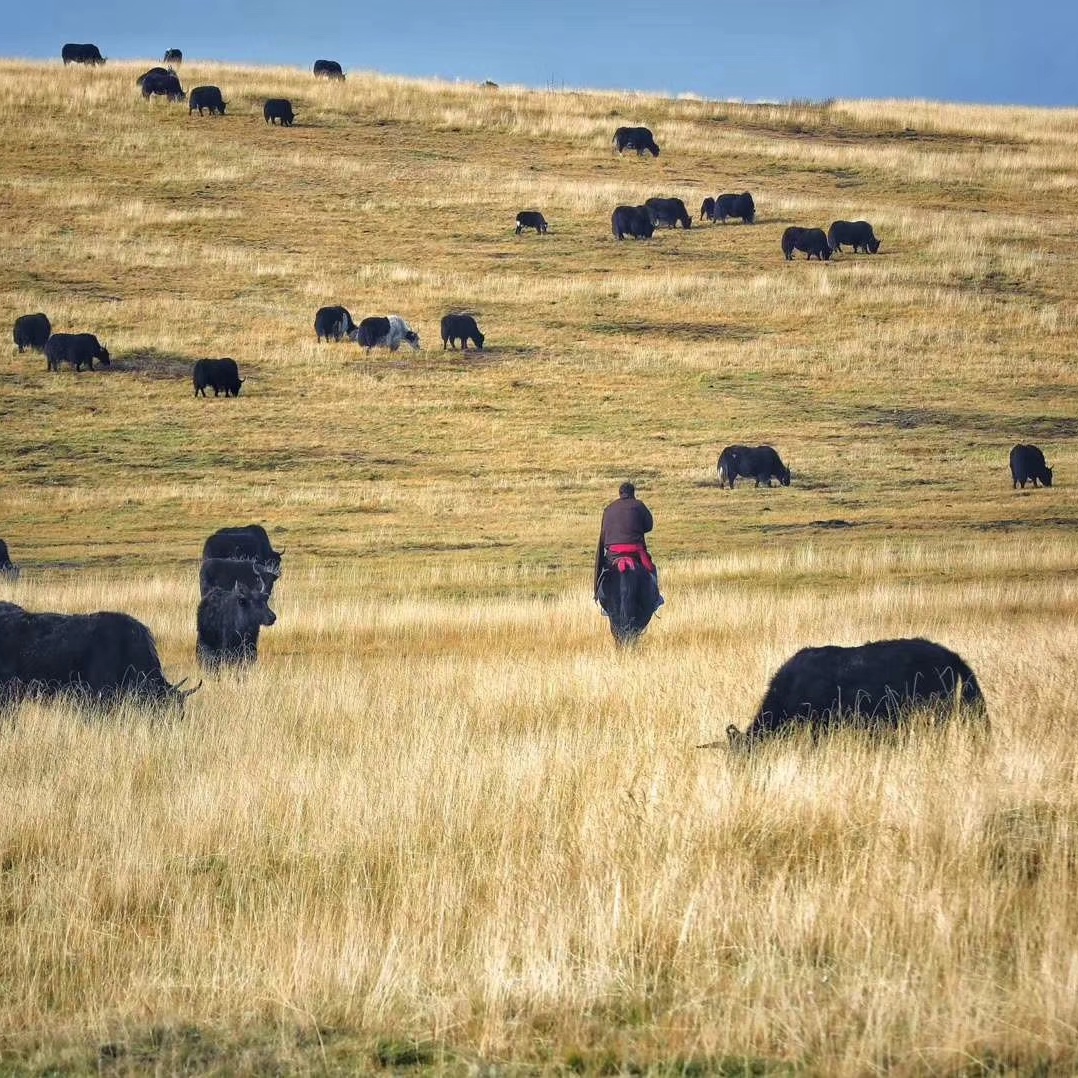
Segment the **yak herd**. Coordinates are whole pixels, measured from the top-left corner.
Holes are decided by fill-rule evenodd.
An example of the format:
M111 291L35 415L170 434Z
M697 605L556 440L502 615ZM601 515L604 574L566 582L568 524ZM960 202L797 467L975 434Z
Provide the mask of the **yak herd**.
M987 708L974 672L956 653L925 639L877 641L851 648L831 646L798 650L774 675L746 732L729 726L725 743L735 750L749 749L764 739L805 727L816 735L836 725L859 725L875 730L894 729L904 722L913 706L933 706L942 721L959 710L988 728ZM103 707L128 698L147 704L179 706L195 689L167 683L150 629L125 613L86 614L32 613L11 602L0 602L0 705L15 705L27 697L73 697ZM277 621L268 603L283 563L262 526L250 525L219 529L205 541L199 573L196 658L201 669L212 673L256 662L259 631ZM28 348L44 352L49 372L69 363L77 371L111 366L108 350L91 333L53 333L49 318L41 312L17 317L12 337L20 353ZM418 334L398 315L365 317L357 324L344 306L324 306L316 312L314 327L318 341L351 340L365 348L420 347ZM869 222L836 220L828 230L790 226L781 233L781 250L788 261L796 250L825 261L848 245L854 252L877 253L881 245ZM790 486L791 472L772 446L730 445L723 449L717 465L720 488L750 477L756 484ZM689 229L693 222L682 199L655 197L638 206L616 206L610 221L614 238L650 238L657 227ZM168 67L151 68L138 79L143 95L189 101L189 109L224 114L226 104L218 87L197 87L185 94L173 66L182 63L182 51L170 48L163 58ZM192 371L195 395L238 396L243 382L234 359L198 359ZM1018 444L1010 451L1012 486L1052 486L1052 472L1038 446ZM756 204L748 191L704 198L700 220L756 222ZM441 319L442 348L472 345L482 351L485 338L471 313L450 312ZM628 150L659 157L660 149L648 127L618 127L613 142L618 154ZM68 44L61 50L64 63L105 64L97 46ZM289 100L274 98L264 103L265 122L291 126L295 115ZM550 228L542 212L524 209L516 215L516 234L528 228L543 236ZM314 64L314 76L342 80L345 76L337 61L319 60ZM20 572L0 539L0 576L16 579Z
M227 105L220 88L214 85L202 85L185 92L175 68L184 60L180 49L167 49L164 55L163 66L152 67L138 77L136 83L144 98L162 97L171 102L188 101L189 115L197 110L198 114L225 115ZM292 127L296 117L291 100L283 98L269 98L263 104L263 117L267 124ZM68 45L63 46L62 55L65 65L71 62L97 64L106 63L96 45ZM315 62L313 69L314 77L342 81L346 78L339 61L320 59Z
M28 698L49 699L68 698L90 706L108 707L129 699L141 704L181 707L184 699L199 688L183 689L186 679L173 686L166 680L153 636L146 626L126 613L100 612L89 614L35 613L9 602L0 602L0 707L13 707ZM206 539L199 573L200 599L196 615L196 658L201 668L211 673L255 663L260 628L273 625L277 619L268 602L280 573L282 551L275 551L264 528L258 525L221 528ZM0 539L0 574L14 580L20 569L11 562L6 543Z

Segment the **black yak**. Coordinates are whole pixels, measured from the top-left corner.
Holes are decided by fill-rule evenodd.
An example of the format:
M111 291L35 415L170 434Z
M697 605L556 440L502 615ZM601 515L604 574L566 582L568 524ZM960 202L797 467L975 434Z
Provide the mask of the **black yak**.
M1027 481L1031 481L1035 488L1039 483L1051 488L1053 479L1053 469L1047 466L1043 452L1036 445L1026 444L1018 444L1011 449L1009 459L1013 488L1024 488Z
M277 618L269 607L267 593L237 584L231 589L212 588L200 601L197 612L197 635L196 658L203 669L216 670L223 666L247 665L257 661L258 636L262 626L272 626Z
M43 353L51 331L51 323L45 314L41 312L19 316L15 321L13 329L13 338L20 354L26 347Z
M10 580L16 580L20 574L20 570L18 566L12 563L6 542L0 538L0 573Z
M278 124L282 126L291 126L294 121L294 114L290 99L268 99L264 105L263 111L265 123Z
M206 396L206 388L212 388L216 398L222 390L226 396L238 397L242 383L247 380L239 376L238 367L234 359L226 357L217 359L198 359L193 366L192 375L195 395Z
M629 150L636 150L639 156L649 151L654 158L659 156L660 150L654 139L651 131L645 127L633 127L623 126L617 128L613 137L613 143L619 153Z
M224 116L226 103L223 99L221 91L217 86L209 85L195 87L191 90L188 99L190 115L196 108L201 116L205 108L211 115L216 113Z
M279 577L279 568L275 571L266 564L245 558L220 558L212 557L203 560L200 567L200 594L203 598L214 587L229 591L238 583L256 592L264 591L267 597L271 596L273 588Z
M691 227L692 221L683 201L678 198L663 198L653 197L647 199L644 204L653 226L662 225L673 229L679 222L685 230Z
M70 63L88 64L92 66L105 64L106 60L101 54L97 45L92 43L82 44L68 43L63 45L61 55L65 67Z
M447 345L455 349L455 340L460 339L462 349L466 347L467 340L471 339L478 350L482 351L485 338L472 315L450 313L442 317L440 326L444 352Z
M319 309L316 313L314 327L319 341L331 339L338 342L355 330L356 326L349 311L342 306L327 306Z
M516 224L515 233L519 235L526 228L534 228L538 234L546 234L548 230L548 225L542 213L537 211L520 211L516 216Z
M719 456L717 466L720 488L728 484L732 490L737 477L754 478L756 488L765 483L769 488L773 477L783 486L789 486L791 477L790 469L784 465L776 450L772 447L767 445L752 447L741 445L726 446Z
M78 373L84 364L93 371L93 361L96 357L104 367L112 366L109 353L100 343L95 335L87 333L74 334L66 333L54 333L47 340L44 351L47 359L47 370L58 371L63 362L72 364Z
M836 220L831 225L827 234L829 244L833 252L840 252L843 244L853 247L855 253L862 249L867 253L877 253L880 246L880 241L875 235L871 224L866 221L851 221Z
M811 259L814 255L821 260L829 260L832 252L826 236L822 229L790 226L783 233L781 240L781 245L784 256L787 260L792 260L794 250L800 250L806 253L807 259Z
M155 66L142 73L136 80L136 85L141 87L146 80L154 76L163 76L175 73L169 70L171 69L161 66Z
M773 676L755 717L745 733L732 724L727 729L729 744L734 749L748 749L763 740L807 727L814 735L839 727L861 727L876 731L893 730L905 721L912 707L936 707L942 723L961 706L987 729L988 719L982 691L970 667L955 652L923 638L877 641L854 647L828 646L802 649L788 659Z
M144 98L148 98L152 96L163 96L170 102L181 101L186 97L176 73L151 71L144 74L140 79L141 91Z
M745 192L738 194L729 193L720 195L714 200L713 213L713 220L723 223L729 218L739 218L745 223L752 224L755 220L755 205L751 193Z
M641 238L650 239L654 232L654 226L647 208L643 206L623 206L616 207L612 214L611 221L612 232L615 238L620 241L627 235L637 239Z
M272 548L267 531L260 525L254 524L245 526L230 526L219 529L208 537L204 544L202 553L203 561L213 558L226 559L244 559L255 562L257 567L265 567L279 577L281 570L281 561L284 550L276 551Z
M164 675L154 640L147 626L127 614L114 612L83 614L31 613L12 603L0 603L0 700L11 705L28 696L70 697L82 703L110 706L127 699L150 705L182 705L182 700L193 691L169 684Z

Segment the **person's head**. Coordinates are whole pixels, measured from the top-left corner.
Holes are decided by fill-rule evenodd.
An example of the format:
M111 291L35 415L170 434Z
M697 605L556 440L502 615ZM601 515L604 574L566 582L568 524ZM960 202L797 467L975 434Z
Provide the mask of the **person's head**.
M631 498L635 497L635 486L630 482L623 482L619 488L619 498Z

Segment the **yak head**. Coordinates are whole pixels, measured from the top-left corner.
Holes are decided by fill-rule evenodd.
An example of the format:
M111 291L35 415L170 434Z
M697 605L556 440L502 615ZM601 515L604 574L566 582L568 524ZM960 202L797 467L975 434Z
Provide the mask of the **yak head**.
M413 330L409 329L404 335L403 340L411 346L413 350L420 350L420 342L419 335Z
M168 686L166 691L169 702L178 706L181 710L186 699L197 692L201 688L203 684L201 680L193 688L183 688L189 679L185 677L181 681L174 685Z
M1051 487L1052 483L1053 469L1049 467L1045 466L1044 472L1041 478L1043 485L1047 487Z
M781 485L787 487L790 485L791 477L790 469L788 467L784 467L779 477Z
M238 582L228 594L226 609L226 616L231 625L243 635L256 632L259 626L272 626L277 618L268 605L268 598L264 590L255 591Z
M112 366L108 350L102 346L96 354L96 357L103 366L108 367Z
M880 240L874 236L868 242L867 246L870 252L874 254L878 252L880 245Z

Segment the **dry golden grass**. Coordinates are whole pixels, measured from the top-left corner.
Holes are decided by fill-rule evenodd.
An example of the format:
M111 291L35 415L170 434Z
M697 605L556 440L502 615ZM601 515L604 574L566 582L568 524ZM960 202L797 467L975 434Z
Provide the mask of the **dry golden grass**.
M276 611L251 674L210 680L173 725L130 710L91 722L63 707L24 707L0 734L0 1068L224 1073L419 1068L844 1074L1072 1073L1078 1066L1078 819L1075 685L1078 272L1078 113L885 102L758 106L595 93L543 93L355 75L339 86L293 70L184 64L183 85L220 84L229 114L215 119L138 97L135 64L95 71L0 62L0 292L10 316L45 309L57 330L98 332L116 361L109 373L46 375L42 356L7 352L0 384L5 470L0 531L25 573L0 594L32 609L129 611L152 627L172 680L191 674L201 539L221 524L261 520L288 550ZM693 747L750 718L770 674L799 645L921 634L959 650L982 680L995 732L986 746L957 729L881 747L854 736L771 747L750 764ZM617 654L588 594L598 512L628 473L653 509L667 606L637 651ZM650 244L612 241L608 213L617 202L752 189L760 223L660 233ZM325 303L409 318L425 350L392 354L314 343L313 312ZM871 219L884 242L879 255L784 263L777 240L787 223L827 226L835 217ZM795 473L790 489L719 491L715 458L733 441L773 442ZM193 399L189 365L202 355L234 355L249 380L238 400ZM1041 443L1059 479L1053 490L1012 493L1006 460L1014 441ZM474 309L489 341L484 355L441 353L436 324L449 308ZM664 149L657 161L612 155L613 127L647 122ZM291 97L299 125L273 130L260 118L265 96ZM513 236L518 209L541 208L552 234Z

